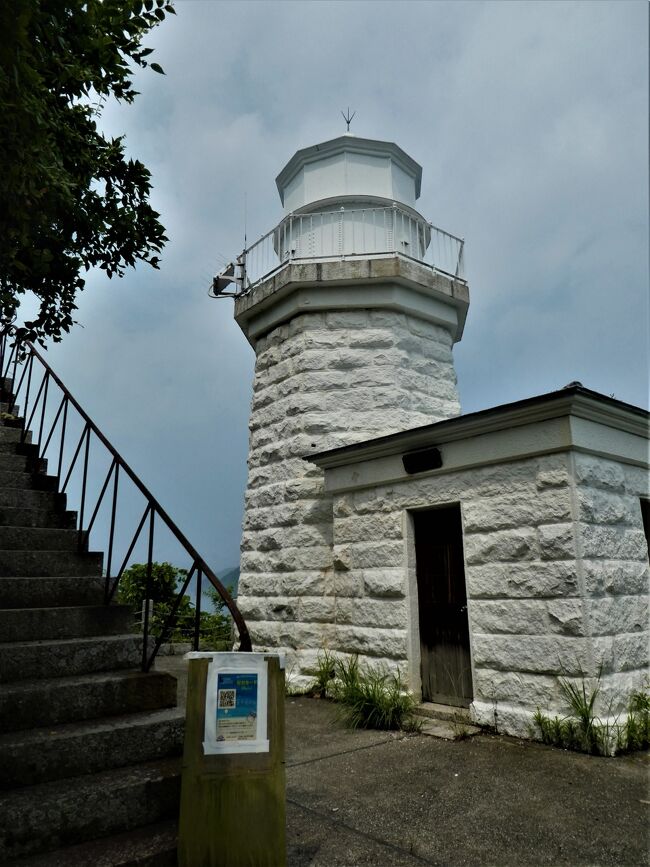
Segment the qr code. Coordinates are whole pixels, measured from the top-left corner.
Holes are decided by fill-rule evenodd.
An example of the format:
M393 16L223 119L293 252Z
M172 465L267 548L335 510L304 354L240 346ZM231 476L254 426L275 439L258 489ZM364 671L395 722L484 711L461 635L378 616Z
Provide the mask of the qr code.
M236 689L220 689L218 696L218 708L235 708L236 704Z

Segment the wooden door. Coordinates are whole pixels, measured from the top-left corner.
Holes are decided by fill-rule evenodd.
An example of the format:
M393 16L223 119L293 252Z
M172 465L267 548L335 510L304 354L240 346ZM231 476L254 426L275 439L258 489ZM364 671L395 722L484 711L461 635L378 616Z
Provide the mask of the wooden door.
M461 514L459 505L413 513L415 540L421 656L422 700L467 707L473 698L466 590L464 570Z

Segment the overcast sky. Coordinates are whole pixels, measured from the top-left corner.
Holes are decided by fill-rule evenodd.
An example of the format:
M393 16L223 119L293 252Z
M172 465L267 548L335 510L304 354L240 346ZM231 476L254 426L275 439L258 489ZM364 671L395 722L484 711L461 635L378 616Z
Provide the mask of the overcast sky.
M464 413L556 389L573 380L627 402L648 405L648 4L644 2L271 2L176 0L176 13L145 40L167 74L138 73L139 97L131 107L107 106L103 124L110 134L126 133L129 153L144 162L153 173L154 199L170 238L159 273L143 266L117 282L92 273L76 313L80 326L49 354L54 368L215 569L238 563L254 353L232 320L232 301L207 298L211 275L243 248L245 198L249 242L273 227L283 215L274 178L296 150L345 132L340 109L356 110L352 133L396 142L424 167L419 211L435 224L465 238L471 302L465 333L454 352Z

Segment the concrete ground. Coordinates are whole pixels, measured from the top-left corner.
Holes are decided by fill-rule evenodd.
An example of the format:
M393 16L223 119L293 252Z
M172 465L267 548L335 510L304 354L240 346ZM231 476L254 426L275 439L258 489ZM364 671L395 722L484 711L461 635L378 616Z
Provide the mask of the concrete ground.
M604 865L648 865L649 754L612 759L585 756L506 737L483 735L452 743L423 735L347 730L336 721L336 708L330 702L304 698L287 698L287 834L289 867L414 867L418 865ZM177 658L161 660L159 666L180 675L180 691L183 696L183 662Z

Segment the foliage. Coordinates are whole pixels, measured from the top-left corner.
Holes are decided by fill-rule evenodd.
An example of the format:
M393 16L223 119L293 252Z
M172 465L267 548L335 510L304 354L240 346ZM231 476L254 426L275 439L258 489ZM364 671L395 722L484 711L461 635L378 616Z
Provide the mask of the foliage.
M325 650L318 654L315 674L314 683L311 689L311 694L323 698L327 697L331 690L334 679L336 675L336 661L333 655L329 651Z
M155 603L172 604L177 594L179 581L184 581L187 575L187 570L178 568L167 562L151 562L151 598ZM147 564L134 564L123 572L120 581L118 591L118 598L121 603L140 607L146 596L147 570Z
M538 707L533 719L544 743L568 749L605 756L621 752L643 749L650 745L650 695L644 690L632 694L626 720L622 725L615 721L613 725L608 722L609 711L604 722L595 713L596 702L600 691L600 671L595 684L589 689L585 677L581 673L579 685L564 678L559 681L560 688L569 705L569 714L565 717L556 716L552 718L544 714Z
M404 688L398 671L396 675L370 669L361 671L357 655L346 658L333 655L324 650L317 658L317 666L312 693L321 696L329 696L339 703L339 716L350 728L368 728L386 730L400 730L414 731L420 728L414 717L415 700Z
M632 694L629 705L627 719L619 730L617 744L617 752L627 752L647 749L650 745L650 693L646 690L641 690Z
M142 47L142 38L174 10L167 0L14 0L0 4L0 139L2 154L0 182L0 321L12 321L24 293L33 292L41 305L35 318L19 329L19 336L42 341L49 335L56 341L72 327L76 296L84 287L83 272L97 266L110 276L124 274L125 268L143 260L156 268L166 238L157 213L149 206L150 174L141 162L126 158L123 137L106 139L96 127L103 103L109 96L130 104L137 94L131 82L134 66L148 67L162 74L161 66L147 60L153 49Z
M151 569L151 598L154 604L150 624L151 636L158 637L166 625L179 591L187 576L187 570L176 567L167 562L153 562ZM200 645L206 649L227 650L232 646L232 625L229 615L224 612L224 602L215 590L215 612L201 611L199 622ZM134 564L122 574L118 590L118 602L132 606L137 617L141 617L142 604L146 596L147 564ZM172 628L167 630L166 640L178 643L191 642L194 638L196 611L188 595L183 595L177 608L175 620Z

